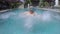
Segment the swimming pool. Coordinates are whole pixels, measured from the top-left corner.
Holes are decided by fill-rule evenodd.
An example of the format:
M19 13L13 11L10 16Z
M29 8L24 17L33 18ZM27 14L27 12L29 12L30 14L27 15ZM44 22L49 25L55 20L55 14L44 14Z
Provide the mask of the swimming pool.
M60 34L60 13L55 12L51 11L42 10L40 9L36 9L35 12L39 14L38 15L42 15L41 16L37 16L37 15L33 16L28 16L22 15L23 13L24 12L28 10L29 9L15 9L11 10L8 12L0 14L0 34ZM21 13L22 13L22 14L21 15Z

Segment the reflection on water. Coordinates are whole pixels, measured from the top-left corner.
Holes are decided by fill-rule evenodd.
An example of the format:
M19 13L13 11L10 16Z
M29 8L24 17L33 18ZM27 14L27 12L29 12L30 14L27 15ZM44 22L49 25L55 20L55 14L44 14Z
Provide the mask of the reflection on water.
M38 14L33 16L29 15L24 15L24 12L26 11L20 12L22 10L20 10L17 12L18 11L5 13L0 15L0 31L1 33L0 34L59 34L60 32L60 15L58 13L47 11L36 10L35 12ZM1 24L2 24L2 25L1 26Z

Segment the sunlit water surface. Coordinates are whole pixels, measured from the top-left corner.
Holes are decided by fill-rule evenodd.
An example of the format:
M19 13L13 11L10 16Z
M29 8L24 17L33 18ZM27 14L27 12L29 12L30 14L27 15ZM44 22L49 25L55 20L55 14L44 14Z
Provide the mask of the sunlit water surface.
M12 10L8 11L10 12L1 13L0 16L0 34L60 34L60 13L58 13L56 12L43 10L35 9L35 12L38 14L33 16L27 15L29 16L22 14L27 11L29 10L25 9L14 9Z

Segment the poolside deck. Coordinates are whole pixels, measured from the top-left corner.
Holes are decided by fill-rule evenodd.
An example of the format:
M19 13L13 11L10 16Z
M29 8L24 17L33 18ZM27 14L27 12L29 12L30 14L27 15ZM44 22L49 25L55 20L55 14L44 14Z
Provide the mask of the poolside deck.
M56 9L48 8L38 8L41 9L51 11L60 12L60 9Z
M0 10L0 13L5 12L9 11L7 10L13 10L11 9L8 9L4 10Z
M60 9L54 8L42 8L36 7L39 9L41 9L51 11L60 12ZM9 10L14 10L12 9L9 9L5 10L1 10L0 13L3 12L5 12ZM23 5L20 5L22 6L18 7L22 9L23 7Z
M60 6L56 7L52 7L46 8L40 8L37 6L38 9L41 9L51 11L60 12Z

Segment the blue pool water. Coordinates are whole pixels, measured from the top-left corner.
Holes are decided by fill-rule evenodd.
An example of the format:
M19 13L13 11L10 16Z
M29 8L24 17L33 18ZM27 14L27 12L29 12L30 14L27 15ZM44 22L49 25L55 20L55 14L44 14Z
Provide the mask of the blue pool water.
M27 16L22 14L27 11L29 10L27 9L14 9L7 12L3 13L0 14L0 34L60 34L60 13L55 12L51 11L49 11L38 9L32 9L39 15L31 16Z

